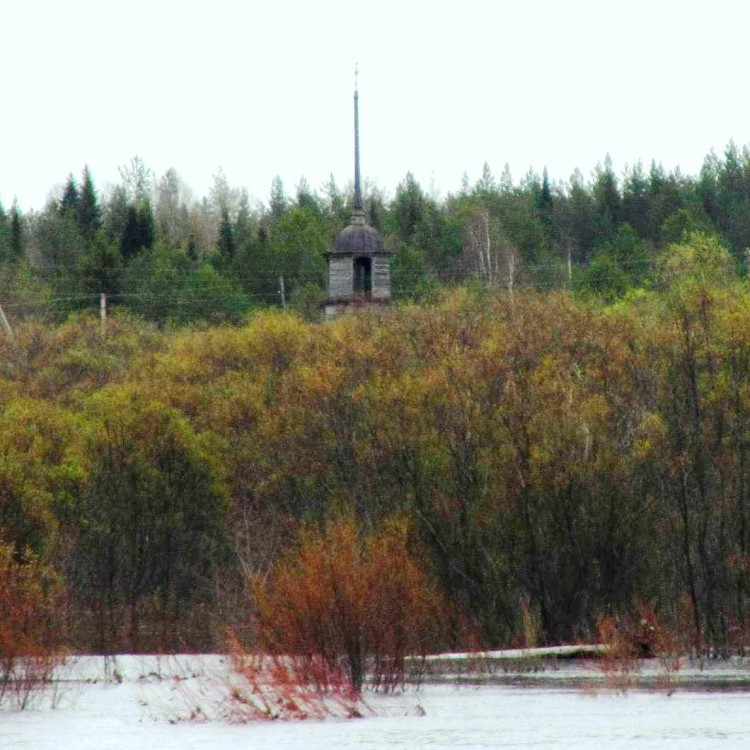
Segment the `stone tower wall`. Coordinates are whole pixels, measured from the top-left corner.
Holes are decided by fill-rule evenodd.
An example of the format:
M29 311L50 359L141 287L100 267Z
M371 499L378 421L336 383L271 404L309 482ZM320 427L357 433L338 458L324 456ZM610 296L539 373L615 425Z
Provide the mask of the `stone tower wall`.
M372 295L373 299L385 300L390 299L391 294L390 289L390 265L388 256L382 255L373 257L372 280Z
M328 299L332 301L346 300L351 299L354 282L353 269L353 260L351 256L339 257L334 257L329 258L328 273Z

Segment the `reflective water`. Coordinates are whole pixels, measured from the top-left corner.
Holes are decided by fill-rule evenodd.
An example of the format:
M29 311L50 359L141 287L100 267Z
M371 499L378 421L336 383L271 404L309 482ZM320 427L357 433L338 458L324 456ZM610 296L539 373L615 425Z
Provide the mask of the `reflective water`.
M398 697L370 697L374 715L364 719L230 725L220 722L170 724L145 704L142 686L127 681L120 685L87 684L71 706L55 709L46 708L18 713L0 711L0 748L98 750L195 750L241 748L277 750L327 750L342 748L373 748L413 750L428 748L525 748L559 748L623 750L676 749L685 750L750 749L750 692L697 692L679 691L669 696L661 693L632 691L623 695L543 688L487 686L479 687L429 686ZM160 683L166 692L177 689L168 679Z

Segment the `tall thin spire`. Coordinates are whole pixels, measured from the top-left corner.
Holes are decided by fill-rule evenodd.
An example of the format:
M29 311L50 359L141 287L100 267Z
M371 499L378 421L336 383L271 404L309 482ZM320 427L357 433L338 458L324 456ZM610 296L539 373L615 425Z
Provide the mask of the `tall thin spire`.
M354 196L354 206L355 212L362 212L363 208L362 204L360 170L359 139L358 94L358 65L355 65L355 80L354 103L355 150L355 173Z

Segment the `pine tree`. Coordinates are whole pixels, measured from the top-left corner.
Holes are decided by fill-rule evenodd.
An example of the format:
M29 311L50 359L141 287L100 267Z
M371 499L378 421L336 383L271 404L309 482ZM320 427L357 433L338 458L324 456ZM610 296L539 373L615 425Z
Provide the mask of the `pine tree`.
M404 180L397 186L395 198L393 202L393 209L401 239L407 244L412 243L418 231L424 220L425 206L425 196L419 184L412 173L408 172Z
M720 217L720 206L719 197L718 178L720 167L718 158L713 151L705 157L698 180L694 188L699 199L704 212L715 225Z
M475 193L478 197L485 198L495 193L496 191L496 185L495 180L490 168L489 163L484 161L482 175L475 188Z
M234 225L233 235L236 249L241 249L246 247L250 241L252 236L252 220L249 196L247 189L243 188L239 193L237 213Z
M344 198L335 181L333 174L331 174L328 181L323 185L323 191L325 195L325 210L327 211L329 222L338 229L346 223L348 219L348 214Z
M608 153L605 159L604 168L598 167L594 187L594 193L597 200L598 208L600 214L609 218L613 225L619 222L621 207L621 197L619 191L617 179L614 170L611 158Z
M317 198L313 192L306 178L303 176L297 186L297 198L296 202L298 207L305 209L310 209L317 212L319 209Z
M643 236L647 234L648 226L648 192L649 184L643 171L642 163L638 161L626 174L623 189L623 220L630 224L637 232Z
M277 175L272 182L270 201L270 210L273 221L277 221L283 215L288 205L288 200L286 196L281 178Z

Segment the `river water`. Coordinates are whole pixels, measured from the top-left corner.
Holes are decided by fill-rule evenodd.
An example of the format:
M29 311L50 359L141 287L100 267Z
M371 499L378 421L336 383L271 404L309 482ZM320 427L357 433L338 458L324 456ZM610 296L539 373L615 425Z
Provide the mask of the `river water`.
M429 685L396 697L369 696L371 712L365 719L252 723L240 725L219 721L171 723L160 711L153 689L163 690L166 698L179 692L182 682L169 678L150 685L148 694L137 680L107 684L87 682L67 703L56 708L45 706L24 712L0 711L0 749L47 750L153 750L198 750L240 748L256 750L342 750L346 748L416 750L428 748L460 748L467 750L483 748L559 748L609 750L710 750L714 748L746 750L750 747L750 693L740 689L714 692L679 690L671 694L634 690L622 693L536 686L529 687L494 685L473 686Z
M494 686L460 688L425 686L412 700L424 709L424 716L384 716L352 722L289 727L263 726L257 734L258 747L316 750L326 748L393 748L415 750L425 748L523 748L527 750L549 748L636 750L677 748L681 750L750 749L750 694L678 692L671 695L649 692L632 692L620 694Z

